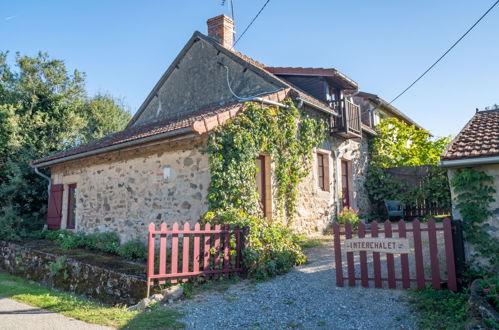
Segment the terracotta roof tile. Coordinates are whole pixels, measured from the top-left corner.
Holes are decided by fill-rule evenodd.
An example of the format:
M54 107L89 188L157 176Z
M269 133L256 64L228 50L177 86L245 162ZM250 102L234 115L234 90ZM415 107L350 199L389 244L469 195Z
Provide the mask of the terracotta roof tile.
M467 124L448 146L441 156L441 160L451 160L465 158L473 158L493 156L499 156L499 109L485 111L480 111L475 114Z
M233 117L242 106L240 102L233 102L223 105L204 108L196 111L150 123L137 126L133 126L121 131L73 148L33 161L32 165L41 164L50 161L84 153L141 139L164 133L178 130L183 128L192 127L194 132L203 133L217 125L211 125L205 129L197 129L197 127L203 127L203 121L213 121L218 122L218 116L227 112ZM221 122L226 120L228 116L222 116Z

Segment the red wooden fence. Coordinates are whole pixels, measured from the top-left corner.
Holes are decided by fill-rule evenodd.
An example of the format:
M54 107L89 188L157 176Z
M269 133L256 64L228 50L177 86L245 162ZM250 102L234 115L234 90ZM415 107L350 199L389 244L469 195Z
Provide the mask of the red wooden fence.
M345 225L343 232L338 224L333 224L336 277L336 286L344 287L344 281L348 279L348 285L352 287L356 285L356 281L360 281L362 287L369 287L369 281L374 281L375 288L381 288L384 282L388 284L388 288L396 288L398 282L406 289L411 287L411 282L415 282L418 289L425 289L425 282L431 282L433 289L441 289L444 282L450 290L457 291L456 272L452 236L452 226L450 218L446 218L438 227L433 219L428 220L427 228L422 228L418 220L412 221L412 228L408 228L403 220L399 221L395 229L392 228L392 222L386 221L382 229L378 228L378 223L375 221L371 223L371 229L367 231L364 223L359 223L358 232L353 232L350 224ZM397 237L410 239L407 234L412 232L413 252L400 254L400 273L396 277L395 260L395 255L391 253L386 253L386 275L382 275L381 252L359 251L360 276L357 276L354 261L354 252L346 252L347 270L347 277L343 272L341 235L347 240L356 235L360 238L377 238L381 232L385 238ZM447 279L442 279L440 275L437 233L443 230ZM428 232L429 264L431 271L431 277L425 276L425 265L423 254L422 232ZM372 253L372 274L368 273L367 253ZM411 277L409 257L414 259L415 277ZM392 235L397 232L397 236Z
M189 223L185 223L181 230L176 222L169 230L167 223L161 223L159 231L153 222L149 226L148 251L147 282L147 297L150 293L150 288L156 281L160 284L165 284L168 279L172 284L180 280L186 280L191 277L202 275L206 277L212 276L216 279L222 274L237 273L241 272L242 230L238 228L230 229L228 225L215 225L213 229L210 224L206 224L203 230L198 222L192 230ZM179 239L181 239L181 244L179 247ZM157 245L159 240L159 250Z

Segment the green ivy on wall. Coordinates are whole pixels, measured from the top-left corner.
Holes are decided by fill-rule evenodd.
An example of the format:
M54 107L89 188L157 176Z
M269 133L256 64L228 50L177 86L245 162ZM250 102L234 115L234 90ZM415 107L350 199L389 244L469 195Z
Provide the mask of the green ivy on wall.
M491 203L495 201L493 196L496 191L493 187L493 178L482 171L476 171L470 168L457 170L450 181L456 195L455 200L457 209L460 213L464 224L464 232L466 240L475 246L480 256L488 261L492 267L496 269L499 265L499 242L492 237L485 229L485 223L487 219L493 215L489 208Z
M260 154L269 154L273 164L273 179L277 189L274 197L276 210L279 216L284 216L290 221L296 211L297 193L297 188L302 179L309 173L310 169L313 148L318 146L326 140L326 126L323 120L316 120L299 111L294 105L292 101L285 101L286 107L269 107L256 103L246 103L244 112L235 118L216 128L214 134L210 135L207 148L210 158L211 182L208 195L209 206L211 211L234 209L241 209L252 215L261 215L256 182L256 157Z

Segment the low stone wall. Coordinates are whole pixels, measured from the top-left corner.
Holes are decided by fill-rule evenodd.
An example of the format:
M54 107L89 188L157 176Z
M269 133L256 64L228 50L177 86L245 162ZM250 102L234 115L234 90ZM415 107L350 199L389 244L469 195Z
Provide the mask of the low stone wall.
M24 245L0 241L0 268L14 275L38 282L45 286L71 293L96 299L108 304L135 304L146 295L146 283L145 276L133 275L108 269L80 261L70 256L42 251L38 249ZM56 267L58 262L61 267Z

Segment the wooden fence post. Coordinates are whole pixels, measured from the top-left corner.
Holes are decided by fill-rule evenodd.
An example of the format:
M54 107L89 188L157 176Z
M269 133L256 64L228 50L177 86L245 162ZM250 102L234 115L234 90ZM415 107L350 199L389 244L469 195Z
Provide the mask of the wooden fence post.
M335 257L336 284L337 286L342 287L344 286L343 276L342 263L342 256L341 247L340 230L339 226L336 222L333 226L334 251Z

